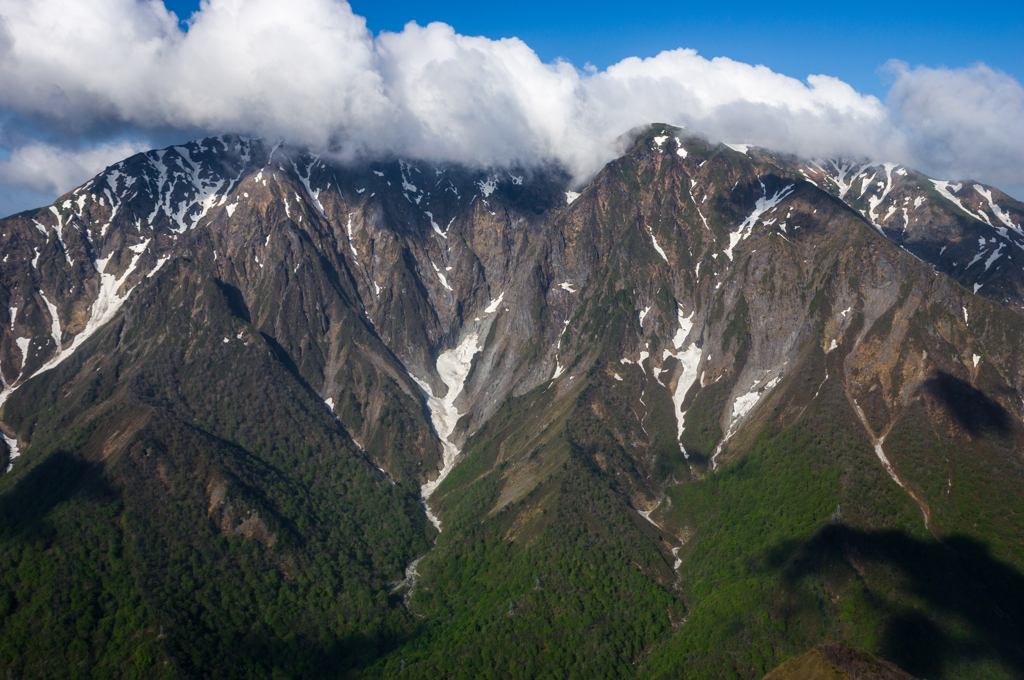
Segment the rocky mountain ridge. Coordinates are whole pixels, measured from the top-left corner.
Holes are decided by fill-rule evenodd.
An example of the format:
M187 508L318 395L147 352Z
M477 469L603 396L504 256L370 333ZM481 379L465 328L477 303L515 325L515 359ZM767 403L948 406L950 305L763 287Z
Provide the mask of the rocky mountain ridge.
M731 148L676 128L657 124L637 133L630 148L576 193L559 170L481 171L400 160L347 166L279 145L232 137L213 138L128 158L46 208L3 219L0 246L5 256L0 292L12 316L0 332L1 425L11 450L7 489L16 489L60 453L95 463L129 498L166 499L189 490L186 506L217 535L255 541L288 579L313 567L302 546L326 545L313 518L346 502L314 469L326 461L349 466L340 478L391 508L377 518L398 541L372 559L379 536L355 539L368 593L384 593L413 559L426 582L409 593L410 578L393 593L436 618L462 609L440 584L451 563L481 564L463 554L479 540L499 540L533 551L578 522L602 537L589 550L630 552L637 585L667 613L634 643L649 651L617 656L656 675L691 636L681 620L711 621L700 607L715 598L695 575L720 539L693 493L739 475L771 439L829 426L845 454L821 453L842 474L831 493L831 522L866 530L899 528L919 540L946 541L972 524L964 503L985 491L1012 509L1019 505L1024 382L1019 254L1024 206L988 186L939 182L893 164L805 161L750 147ZM1018 514L973 525L1000 559L1020 565ZM314 507L292 506L295 494L322 494ZM174 606L161 604L164 619L188 628ZM761 677L767 667L732 663L744 676ZM781 636L770 655L808 640ZM888 580L850 557L864 578ZM410 648L426 668L445 662ZM184 670L181 652L164 645L166 657ZM427 515L411 509L425 495ZM1013 654L994 651L1011 669ZM919 447L923 431L937 440Z

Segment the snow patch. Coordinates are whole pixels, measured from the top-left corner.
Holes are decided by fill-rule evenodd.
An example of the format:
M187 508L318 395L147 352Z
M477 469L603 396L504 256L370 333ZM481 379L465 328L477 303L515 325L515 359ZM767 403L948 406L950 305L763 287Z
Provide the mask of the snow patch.
M160 258L159 258L153 270L149 272L146 276L146 278L151 278L158 273L161 268L168 260L170 256L165 256Z
M497 187L497 177L493 177L486 180L481 180L476 183L481 193L485 198L491 195Z
M497 311L502 302L504 293L502 292L499 297L490 303L485 309L485 313L489 314L493 313Z
M442 446L442 465L437 478L424 484L420 489L428 517L437 529L441 530L441 523L425 503L454 467L459 453L458 447L449 440L461 415L454 403L463 390L464 384L472 365L472 358L483 348L477 344L479 339L477 333L471 333L455 348L441 353L437 359L436 368L438 375L447 388L447 392L443 398L436 397L428 384L412 376L424 392L427 399L427 406L433 426Z
M358 262L358 254L354 245L353 233L352 226L352 214L354 213L349 213L348 217L347 226L347 231L349 242L350 248L354 257L355 257Z
M777 206L782 200L792 193L795 188L795 184L791 184L778 191L769 198L764 183L760 183L765 196L756 200L754 211L739 226L736 231L730 234L730 246L724 251L731 261L733 257L733 250L740 240L746 239L751 232L753 227L763 214Z
M311 175L311 170L317 162L316 158L307 165L305 171L305 175L299 171L298 167L293 160L292 164L297 176L305 189L314 206L322 217L326 218L324 208L319 199L320 189L313 190L310 183Z
M1001 250L1005 247L1006 243L1000 243L996 250L992 254L985 262L985 271L987 271L990 267L1001 255Z
M735 432L735 427L741 419L747 415L759 401L761 397L774 387L780 381L780 377L777 376L760 387L755 384L751 391L737 398L734 402L732 412L732 424L730 428L730 434Z
M982 217L968 209L953 193L961 190L962 184L954 184L948 181L944 181L931 179L930 181L935 187L940 195L955 205L961 210L970 216L982 222L988 223L988 219Z
M40 290L40 294L50 312L52 328L51 332L56 343L57 353L34 374L38 375L57 366L70 355L98 330L113 318L134 288L128 289L123 296L117 294L119 290L133 272L142 253L148 247L150 240L129 248L135 253L130 264L120 278L104 272L112 256L96 260L95 266L101 278L99 291L90 311L90 316L84 329L76 336L69 347L62 350L60 340L61 334L59 320L56 307L48 301Z
M649 312L652 307L653 306L649 306L639 312L639 322L641 327L646 316Z
M716 460L724 445L736 432L740 423L760 401L762 397L768 394L781 380L781 376L777 376L759 387L759 383L755 383L749 392L740 396L735 399L731 408L731 419L730 424L723 438L716 448L711 461L713 470L718 469Z
M10 472L13 467L13 463L20 455L20 451L16 439L11 438L0 432L0 437L2 437L10 450L9 461L6 471Z
M1013 223L1010 215L1002 210L994 201L992 197L991 191L986 189L980 185L975 184L974 188L978 193L986 199L994 215L1008 227L1018 230L1020 230L1021 226Z
M439 226L435 221L433 217L432 212L428 211L423 211L427 216L434 231L443 238L447 239L447 235Z
M572 204L581 194L577 192L570 191L566 191L565 194L567 204Z
M25 363L28 357L28 352L31 342L31 338L16 338L15 342L21 352L22 358L19 368L19 378L21 372L24 368Z
M660 247L652 230L648 225L647 229L651 237L653 245L655 249L668 264L668 259L666 254L664 250Z
M439 279L443 287L449 291L453 293L453 290L448 283L445 276L441 272L435 264L431 263L431 264Z
M673 355L681 364L681 370L672 398L674 415L677 421L677 442L684 457L688 459L688 453L679 441L683 435L686 411L682 411L682 405L687 393L697 379L697 371L702 353L701 348L694 343L690 344L685 351L681 351L685 341L693 327L693 318L696 312L691 312L690 317L684 317L681 309L677 309L677 315L678 329L673 338L674 353L667 349L663 352L663 360Z
M878 182L879 186L885 188L880 196L875 196L869 197L869 217L873 225L880 229L878 222L879 219L875 212L878 206L882 204L893 188L892 172L896 165L892 163L884 163L883 167L886 183ZM896 210L895 206L892 206L889 213L886 217L886 220Z
M550 380L551 382L559 377L564 373L565 367L561 366L556 358L556 366L555 371L552 376Z

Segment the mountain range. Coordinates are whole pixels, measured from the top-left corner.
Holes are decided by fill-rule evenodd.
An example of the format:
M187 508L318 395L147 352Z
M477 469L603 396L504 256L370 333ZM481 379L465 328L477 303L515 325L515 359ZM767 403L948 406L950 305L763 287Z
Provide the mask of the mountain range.
M869 651L919 678L1024 678L1024 350L1024 204L977 181L939 181L899 164L863 159L804 159L657 123L623 137L623 153L581 188L559 166L479 169L397 158L344 162L283 144L225 135L131 156L45 207L0 220L0 298L10 317L0 328L0 429L7 444L0 481L0 664L18 677L758 677L828 639Z

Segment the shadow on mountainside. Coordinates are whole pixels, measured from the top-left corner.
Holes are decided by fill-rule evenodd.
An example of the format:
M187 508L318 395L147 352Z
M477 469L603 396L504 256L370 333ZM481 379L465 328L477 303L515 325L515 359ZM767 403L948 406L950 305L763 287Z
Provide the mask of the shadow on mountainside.
M113 492L102 479L101 467L60 449L50 455L30 469L9 488L0 494L0 539L22 538L32 540L42 537L50 531L44 521L47 515L54 507L77 494L105 495Z
M986 433L992 433L1000 437L1008 436L1011 431L1011 415L1002 406L968 383L944 372L938 372L936 376L925 382L924 387L925 391L944 405L956 423L972 436L976 436Z
M795 585L808 578L820 577L844 565L859 573L871 592L871 605L881 614L885 627L879 654L914 676L928 678L947 677L962 660L989 661L998 664L1013 677L1024 677L1024 574L993 556L986 545L973 538L954 534L942 542L918 539L899 531L864 531L835 524L824 529L801 546L792 540L775 545L768 553L768 566L780 571L785 582Z
M227 654L226 668L237 670L237 674L228 677L300 677L312 680L351 677L369 667L394 646L387 637L367 635L356 631L337 637L330 633L318 638L299 632L284 632L262 623L247 633L239 634L235 631L217 631L227 639L224 646L216 651ZM179 641L178 628L168 628L167 648L171 657L177 661L185 677L207 677L206 658L193 649L194 641L190 636L201 632L185 623L185 642Z

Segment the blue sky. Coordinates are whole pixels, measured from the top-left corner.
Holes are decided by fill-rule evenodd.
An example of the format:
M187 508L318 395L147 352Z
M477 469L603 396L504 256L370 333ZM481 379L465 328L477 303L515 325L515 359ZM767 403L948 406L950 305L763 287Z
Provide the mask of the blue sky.
M752 64L762 64L779 73L802 79L813 73L838 77L863 93L885 98L889 80L878 69L890 59L934 67L962 68L981 61L1024 82L1024 3L1000 2L979 3L906 1L849 3L831 2L678 2L659 4L623 2L546 2L530 0L515 2L392 1L356 0L351 3L354 12L366 18L368 27L376 34L381 30L400 31L409 20L424 25L435 20L447 23L460 33L492 38L517 37L525 41L547 63L561 56L580 68L588 62L601 69L630 56L647 57L678 47L694 48L706 58L721 56ZM184 19L200 8L197 1L167 0L166 6Z

